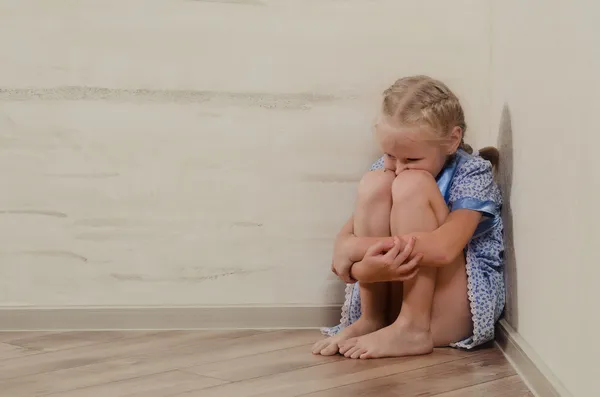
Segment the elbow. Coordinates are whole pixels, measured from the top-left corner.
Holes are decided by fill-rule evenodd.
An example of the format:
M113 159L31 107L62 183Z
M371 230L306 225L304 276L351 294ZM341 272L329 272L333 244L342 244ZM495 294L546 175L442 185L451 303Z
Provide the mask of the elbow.
M460 253L451 247L444 244L439 244L433 251L430 256L426 260L428 265L434 267L443 267L452 264L456 259Z
M443 267L454 263L462 251L457 252L450 247L443 246L436 250L436 255L432 258L431 265L435 267Z
M449 256L448 256L441 254L436 256L430 261L427 263L432 267L443 267L452 263L452 261Z

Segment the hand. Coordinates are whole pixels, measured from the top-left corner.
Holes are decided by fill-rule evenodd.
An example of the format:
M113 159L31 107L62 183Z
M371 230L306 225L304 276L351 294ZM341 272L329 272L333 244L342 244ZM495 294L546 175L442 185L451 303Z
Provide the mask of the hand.
M350 269L354 263L354 262L350 260L351 252L351 246L355 237L352 235L337 237L334 248L334 254L331 267L331 271L347 284L351 284L357 282L350 275Z
M416 276L419 270L418 266L423 257L422 253L415 255L411 260L406 262L412 253L416 239L412 236L405 246L400 238L394 236L393 245L380 242L370 247L366 253L362 261L353 268L353 274L362 282L378 282L401 281L409 280ZM404 245L403 249L400 248Z

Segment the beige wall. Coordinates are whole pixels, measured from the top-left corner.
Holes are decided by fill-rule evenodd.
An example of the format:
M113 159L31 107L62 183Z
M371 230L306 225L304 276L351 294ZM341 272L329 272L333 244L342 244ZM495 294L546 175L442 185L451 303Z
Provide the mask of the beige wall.
M600 35L596 26L600 15L600 3L582 0L570 2L558 0L530 1L493 1L492 80L492 110L493 128L488 143L498 142L502 146L504 191L510 196L510 204L506 208L508 232L513 237L508 240L509 292L508 319L524 339L570 393L575 396L588 397L600 395L598 332L600 325L599 295L600 265L598 225L600 221L598 149L600 145L598 118L600 111Z
M447 81L465 100L472 132L489 130L489 4L475 0L405 2L394 0L369 1L305 0L214 0L210 1L132 0L88 1L0 0L0 181L0 305L103 305L324 304L341 302L342 287L328 273L332 238L352 209L355 184L376 153L369 131L380 91L402 74L427 73Z
M573 396L596 396L599 353L595 338L599 323L597 226L599 222L596 153L600 140L598 135L600 47L593 24L598 18L598 3L591 1L398 1L323 0L87 1L0 0L0 181L0 306L105 305L319 304L340 303L341 286L327 273L333 235L352 208L355 183L376 153L370 137L370 123L377 104L377 94L397 76L425 72L447 81L461 96L467 108L473 146L499 143L503 153L501 180L509 202L505 208L508 234L509 321Z

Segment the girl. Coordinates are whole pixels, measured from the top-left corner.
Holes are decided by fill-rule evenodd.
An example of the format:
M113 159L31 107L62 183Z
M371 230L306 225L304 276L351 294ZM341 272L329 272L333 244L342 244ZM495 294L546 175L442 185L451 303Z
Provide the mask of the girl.
M428 354L437 346L451 346L470 349L494 338L494 326L504 308L503 247L500 192L493 180L492 166L499 160L496 148L488 148L475 155L463 139L466 126L463 110L456 96L441 82L425 76L401 78L384 92L382 112L375 126L375 135L385 154L360 181L355 212L336 238L332 271L348 283L340 326L323 330L330 337L313 345L313 353L325 355L340 353L352 358L371 358Z

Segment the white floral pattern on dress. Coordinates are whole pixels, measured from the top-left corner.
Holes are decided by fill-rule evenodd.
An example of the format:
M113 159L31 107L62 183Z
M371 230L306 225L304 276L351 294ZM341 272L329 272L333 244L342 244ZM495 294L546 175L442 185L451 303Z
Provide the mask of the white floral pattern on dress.
M470 155L460 149L456 156L445 168L438 177L438 185L451 211L459 209L469 209L482 212L484 216L473 237L465 248L466 270L468 278L468 292L473 322L473 335L450 346L459 348L470 349L494 339L494 326L501 316L505 303L504 267L503 258L503 226L500 214L502 202L501 192L493 179L493 172L491 164L479 156ZM322 329L325 335L334 335L360 318L361 310L358 284L351 284L346 286L346 296L342 311L341 323L335 327ZM383 156L371 166L370 170L383 169Z

